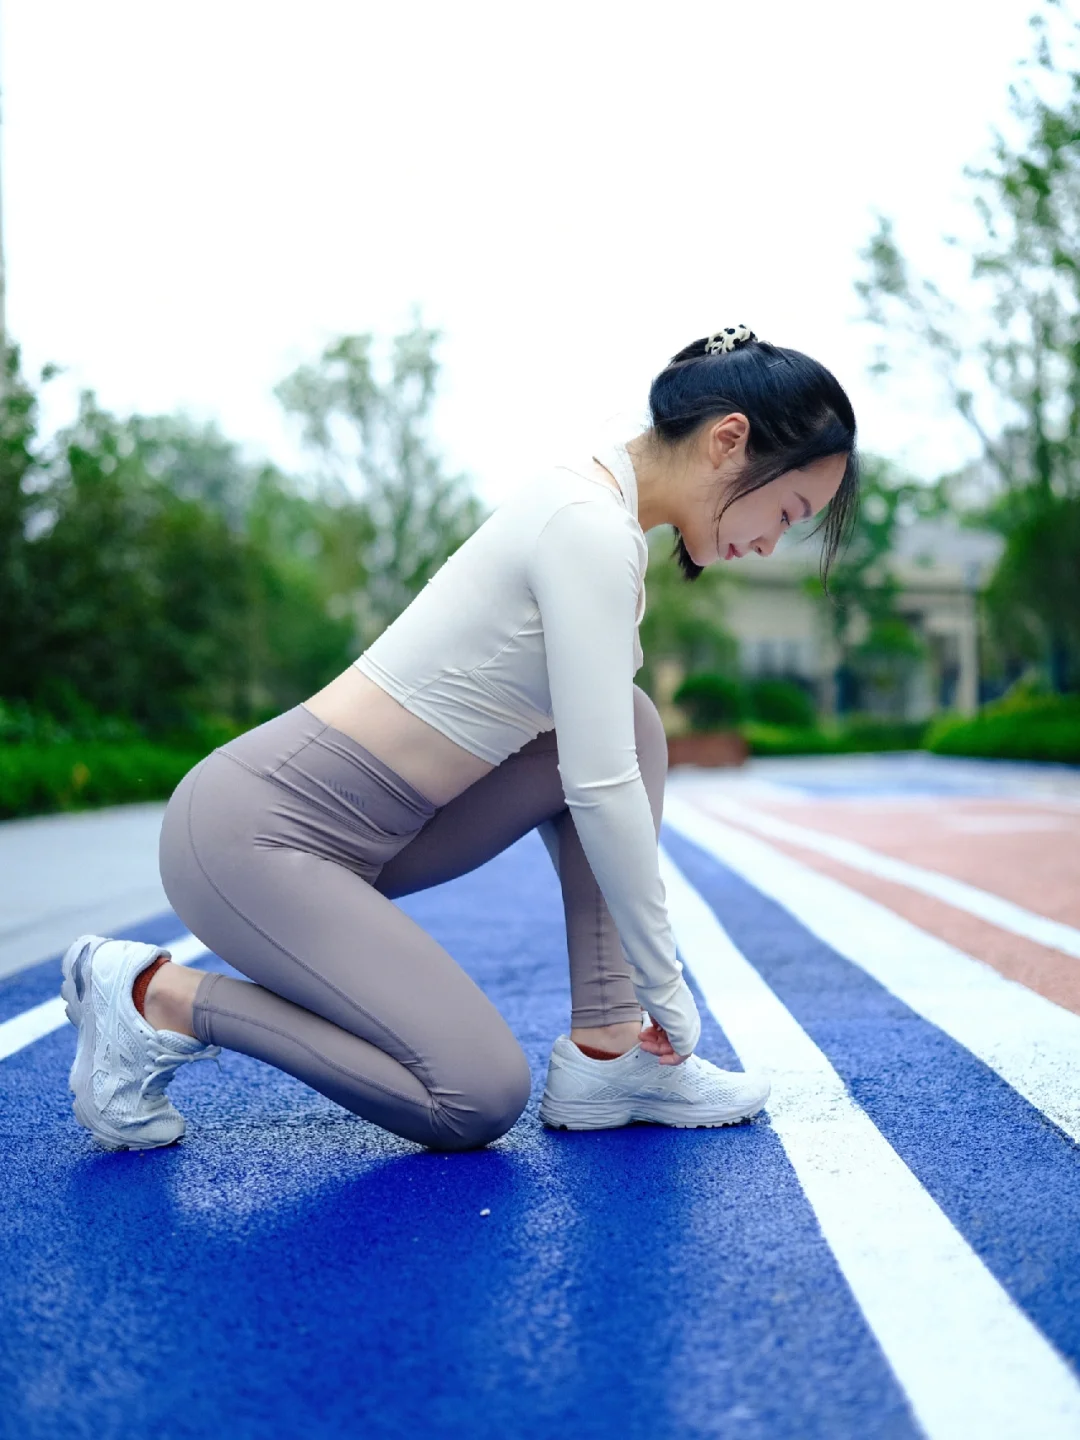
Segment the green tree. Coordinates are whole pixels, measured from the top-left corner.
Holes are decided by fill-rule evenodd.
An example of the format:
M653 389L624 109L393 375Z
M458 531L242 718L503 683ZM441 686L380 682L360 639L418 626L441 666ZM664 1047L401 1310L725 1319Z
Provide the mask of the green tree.
M358 650L352 598L366 583L362 557L371 542L373 528L364 506L293 482L271 466L264 466L251 493L246 518L246 532L251 551L250 648L253 711L278 713L313 693L350 664Z
M480 524L485 516L464 475L447 475L431 441L430 420L439 370L434 351L440 333L414 322L412 328L393 338L388 376L380 377L373 358L374 338L371 333L343 336L328 344L315 364L301 365L274 389L286 411L302 420L302 441L317 454L344 503L361 500L368 523L356 526L351 539L358 545L364 583L352 595L360 648L369 643L403 610L441 565Z
M959 412L977 434L997 489L977 518L1003 533L1006 547L987 596L991 618L1001 642L1041 664L1055 689L1080 686L1080 573L1075 540L1080 530L1080 68L1076 56L1079 27L1051 0L1031 20L1035 42L1019 83L1009 88L1016 141L995 132L987 164L966 169L985 239L970 257L973 278L987 298L981 316L965 316L934 281L914 275L899 248L891 222L883 216L864 254L867 274L857 287L865 303L867 318L894 336L901 327L937 360L943 385ZM874 368L885 374L894 363L882 345Z
M717 565L706 569L692 584L687 582L671 552L671 533L665 528L652 531L648 536L649 560L645 578L647 602L639 633L645 661L636 681L655 699L658 693L659 666L666 661L677 665L682 675L700 671L715 671L731 675L737 670L737 644L724 623L724 595L730 581Z
M364 578L351 541L370 534L370 523L359 505L348 509L266 464L249 464L218 430L179 416L117 418L100 407L92 391L81 394L77 418L44 446L36 440L36 396L17 375L17 353L9 351L12 367L0 406L0 593L6 617L0 653L0 689L13 732L49 732L51 715L70 733L101 733L100 716L126 717L141 729L158 734L203 729L208 717L219 717L226 727L247 724L298 702L346 666L354 654L355 631L348 598ZM37 722L21 708L29 705L44 718Z
M817 577L807 578L807 589L825 603L840 654L842 671L848 675L858 708L892 711L900 706L909 674L925 655L925 645L898 610L900 586L890 563L898 524L905 521L940 514L946 507L940 487L930 487L904 477L887 461L868 452L861 457L860 504L848 545L831 570L828 600Z
M689 717L692 729L702 731L728 727L745 718L748 710L748 698L745 686L739 681L725 674L709 671L697 671L686 676L675 691L672 699Z
M244 538L233 535L223 517L199 501L175 495L165 479L148 473L127 425L99 407L92 392L82 394L77 419L57 434L50 452L40 462L42 507L37 534L28 535L23 551L34 597L33 652L23 657L18 690L47 709L69 710L76 699L102 712L128 715L154 728L179 724L206 710L236 710L243 687L243 617L246 606L247 559Z
M148 474L166 481L171 492L179 499L192 500L222 516L234 532L241 532L264 466L244 459L237 443L224 436L215 422L199 422L183 413L148 416L133 415L124 424L123 450L137 455Z
M0 392L0 618L0 695L20 694L21 679L32 659L40 631L37 597L29 561L28 538L37 526L48 523L48 498L42 493L48 482L39 470L37 452L38 396L21 374L19 346L9 342L3 353L5 376ZM48 366L41 374L43 384L56 372Z

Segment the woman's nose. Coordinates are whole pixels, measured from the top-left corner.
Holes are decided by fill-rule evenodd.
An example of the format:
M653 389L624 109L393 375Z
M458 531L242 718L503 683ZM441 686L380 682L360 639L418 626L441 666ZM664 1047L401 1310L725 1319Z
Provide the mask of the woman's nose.
M770 556L775 548L778 537L768 538L763 537L754 543L752 547L759 555L766 557Z

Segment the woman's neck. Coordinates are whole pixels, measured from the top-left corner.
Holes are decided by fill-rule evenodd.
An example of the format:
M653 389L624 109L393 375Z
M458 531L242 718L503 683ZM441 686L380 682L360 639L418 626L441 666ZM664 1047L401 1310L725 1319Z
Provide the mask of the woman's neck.
M639 435L624 445L634 467L638 492L638 521L643 532L664 523L678 525L674 478L664 460L659 457L644 435Z

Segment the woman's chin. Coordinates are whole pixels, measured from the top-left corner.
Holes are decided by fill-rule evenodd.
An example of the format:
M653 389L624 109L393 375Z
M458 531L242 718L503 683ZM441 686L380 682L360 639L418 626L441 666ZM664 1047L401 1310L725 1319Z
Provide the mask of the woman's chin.
M695 565L705 569L714 563L721 557L713 546L699 547L692 549L686 545L687 553Z

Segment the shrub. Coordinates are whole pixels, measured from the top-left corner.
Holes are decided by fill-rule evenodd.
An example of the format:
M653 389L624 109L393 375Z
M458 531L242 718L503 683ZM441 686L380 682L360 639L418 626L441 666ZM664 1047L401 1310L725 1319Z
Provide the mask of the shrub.
M73 742L150 742L169 749L209 751L278 713L276 708L264 707L245 720L214 714L174 714L167 723L152 731L124 715L103 714L84 702L67 686L60 706L51 710L19 699L0 698L0 745L34 744L51 745Z
M915 750L924 746L928 728L928 721L893 721L866 717L853 717L842 726L843 750L850 753L866 752Z
M1044 761L1080 764L1080 696L1043 695L1017 689L972 717L945 716L933 724L927 739L927 748L939 754L985 758Z
M102 742L0 745L0 819L138 801L167 799L188 770L201 759L206 750L174 749L140 741L129 743Z
M61 713L30 705L20 699L0 698L0 745L32 744L47 745L76 741L130 741L144 738L140 727L126 717L99 714L91 707L81 702L69 688L63 695L64 703Z
M837 725L800 727L771 725L751 721L740 727L752 754L765 756L858 753L918 749L922 743L927 726L920 722L887 722L861 717L850 722Z
M815 708L812 698L803 688L794 682L774 679L762 679L752 683L749 688L749 709L753 719L768 724L801 728L811 728L815 723Z
M694 730L719 729L736 723L746 717L748 705L745 687L738 681L716 672L702 671L687 676L674 693L673 701L685 711Z
M772 725L752 720L740 727L752 755L765 756L802 755L833 753L842 748L836 735L814 727L796 727Z

